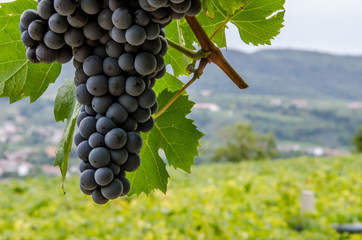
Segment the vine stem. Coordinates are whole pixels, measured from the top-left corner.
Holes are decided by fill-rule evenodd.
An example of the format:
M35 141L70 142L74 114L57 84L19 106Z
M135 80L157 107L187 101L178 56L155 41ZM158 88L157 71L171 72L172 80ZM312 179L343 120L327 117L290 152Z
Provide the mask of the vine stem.
M185 84L183 88L177 92L163 108L155 114L153 118L155 119L163 114L182 94L184 91L202 75L204 69L208 63L208 60L205 58L203 58L200 62L198 69L195 72L191 80L186 84Z
M207 59L211 62L215 63L219 68L223 70L226 75L241 89L244 89L248 87L248 85L226 60L223 55L220 49L216 47L210 39L201 25L198 21L196 17L185 16L185 18L192 30L201 45L201 49L205 52L211 52Z
M200 59L208 57L211 53L209 50L209 52L199 51L195 52L179 44L168 38L166 38L167 42L168 42L169 46L180 52L186 56L194 60L200 60Z

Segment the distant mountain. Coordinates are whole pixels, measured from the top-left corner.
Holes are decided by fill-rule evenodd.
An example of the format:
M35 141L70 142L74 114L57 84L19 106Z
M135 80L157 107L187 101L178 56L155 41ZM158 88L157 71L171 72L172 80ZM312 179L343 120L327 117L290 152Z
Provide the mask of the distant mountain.
M232 50L224 51L225 57L236 70L246 81L251 87L244 92L248 94L289 96L295 98L329 98L349 100L362 100L362 57L344 56L339 56L321 53L303 51L287 50L266 50L250 54ZM205 89L209 89L226 93L242 93L224 73L214 65L207 66L201 79L197 81L191 89L196 90Z

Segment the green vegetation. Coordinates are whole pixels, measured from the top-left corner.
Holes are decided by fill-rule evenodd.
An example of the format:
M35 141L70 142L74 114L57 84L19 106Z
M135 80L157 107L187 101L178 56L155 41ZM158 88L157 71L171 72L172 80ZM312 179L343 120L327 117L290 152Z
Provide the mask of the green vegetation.
M220 132L221 137L225 142L224 146L222 146L216 149L213 156L212 161L217 162L239 162L245 160L253 160L268 159L276 156L278 152L276 146L275 138L272 133L266 134L262 134L254 132L252 126L238 123L233 126L224 127Z
M171 170L171 178L167 195L157 192L147 197L143 194L139 197L130 197L111 202L104 206L96 206L89 197L83 195L78 189L77 175L67 178L66 187L67 194L63 197L59 178L32 178L21 180L5 180L0 190L0 238L12 240L25 239L162 239L263 239L323 240L339 239L339 234L333 229L332 224L362 222L362 200L360 175L361 155L342 158L328 158L320 159L304 158L288 160L248 162L237 164L216 164L194 167L192 175ZM316 213L302 216L299 212L299 197L302 189L312 189L316 195ZM362 239L361 235L352 235L344 239ZM292 229L305 229L299 232Z
M360 153L362 153L362 126L361 126L356 133L353 138L353 142L355 146L356 151Z

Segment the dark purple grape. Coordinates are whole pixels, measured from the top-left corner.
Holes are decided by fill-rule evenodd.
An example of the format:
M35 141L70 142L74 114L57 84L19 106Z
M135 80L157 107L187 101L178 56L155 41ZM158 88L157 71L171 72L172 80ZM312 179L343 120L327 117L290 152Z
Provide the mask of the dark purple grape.
M54 7L57 12L61 15L66 16L71 15L76 9L77 5L75 0L54 0Z
M31 22L28 28L28 33L30 37L34 40L39 41L43 41L44 36L47 30L47 24L42 20L36 20L32 22Z
M24 29L28 29L29 25L34 21L41 18L40 17L38 13L38 12L32 9L27 9L21 14L20 19L20 24Z
M73 57L72 52L72 48L69 46L66 45L62 47L58 52L58 56L56 60L58 62L62 64L69 62L72 58Z
M41 43L37 46L36 51L36 56L39 61L43 63L49 64L55 62L58 56L58 51L48 48L45 44Z
M55 8L54 10L53 2L50 0L43 0L41 1L40 1L37 7L37 10L40 17L44 19L49 19L52 14L55 13Z
M101 192L104 197L108 199L115 199L119 197L122 194L123 190L123 186L120 180L118 179L113 179L113 181L109 184L106 186L101 187Z

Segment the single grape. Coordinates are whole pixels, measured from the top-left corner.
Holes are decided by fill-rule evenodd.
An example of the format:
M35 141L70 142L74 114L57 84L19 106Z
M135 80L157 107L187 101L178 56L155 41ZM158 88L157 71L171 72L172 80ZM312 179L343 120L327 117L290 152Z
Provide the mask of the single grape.
M75 69L82 68L82 63L78 62L77 60L73 58L73 62L72 60L73 64L73 65ZM67 44L66 46L68 46Z
M93 98L92 102L92 106L95 111L100 114L105 114L113 102L112 97L108 94L105 95L97 97L99 96L97 96Z
M139 52L139 48L138 46L134 46L128 43L125 43L124 46L124 51L128 53L133 53L135 54Z
M98 168L95 172L95 173L94 177L97 184L101 186L105 186L109 184L113 180L114 176L113 172L110 168L106 167L101 167L103 168Z
M169 0L147 0L150 5L156 8L166 7L165 6L167 5L168 1Z
M115 27L116 27L119 29L125 30L126 29L130 27L132 23L132 16L128 9L124 8L118 8L113 12L112 17L112 21Z
M72 48L70 46L66 45L64 46L58 51L58 55L56 61L62 64L69 62L72 58L73 57L72 52Z
M77 146L82 142L86 140L86 139L81 136L79 132L74 135L74 139L72 140L74 140L74 144Z
M151 13L151 17L152 21L157 22L155 23L163 24L167 25L171 20L171 14L172 12L170 8L161 8Z
M115 76L121 74L122 71L121 70L118 64L118 60L114 58L110 57L108 57L103 60L103 72L108 76Z
M128 172L132 172L135 171L139 168L141 161L140 157L138 153L129 153L127 161L121 166L122 169Z
M148 3L148 0L139 0L139 4L141 8L147 12L151 12L157 10L157 8L152 6Z
M139 9L135 11L135 23L140 26L146 26L150 21L150 19L148 15L144 10L140 9Z
M138 127L138 123L137 122L134 118L130 117L128 117L126 121L121 124L120 127L126 131L127 132L132 131L136 131Z
M157 100L151 108L150 107L151 113L151 115L155 114L157 112L158 108L158 103Z
M79 62L83 63L88 56L92 55L93 51L92 47L86 44L84 44L79 47L74 47L72 53L75 59Z
M141 49L142 51L151 53L152 55L156 55L160 52L162 47L162 43L160 39L161 38L157 38L153 40L147 40L141 45Z
M98 186L98 185L95 180L95 170L91 169L88 169L81 173L80 178L80 184L84 189L89 190L93 190L97 188Z
M38 45L38 41L35 40L31 38L28 32L28 30L25 30L21 35L21 40L23 44L27 47L29 47L33 48L37 46Z
M44 36L44 42L46 46L52 49L57 50L62 48L65 44L64 38L62 34L59 34L54 32L50 30L46 32Z
M156 70L157 64L156 58L151 54L146 52L141 52L143 53L139 53L135 58L135 62L134 65L135 69L139 74L143 75L147 75L151 74Z
M53 2L50 0L43 0L41 1L40 1L37 7L37 10L40 17L44 19L49 19L52 14L55 13L55 8L54 10Z
M101 27L106 30L111 30L113 28L112 17L113 12L109 9L103 9L98 15L98 22Z
M119 197L123 191L123 186L120 180L118 179L113 179L111 183L106 186L101 187L101 192L104 197L108 199L115 199Z
M164 59L161 55L157 55L155 56L157 63L156 70L157 72L162 70L165 66L165 62Z
M177 20L181 19L185 17L185 13L177 13L173 11L172 10L171 17L172 19L176 19Z
M90 146L93 148L100 147L104 147L105 145L104 140L104 136L101 134L97 132L93 132L95 133L91 134L88 141Z
M33 63L40 63L40 62L37 57L36 54L36 49L34 46L33 48L29 47L26 50L26 56L29 61Z
M140 152L140 151L142 147L143 141L141 136L139 133L132 131L127 133L127 142L126 147L129 153L136 153Z
M68 29L69 25L66 17L61 15L57 13L55 13L51 15L48 21L49 28L54 32L59 33L65 33Z
M108 202L109 200L102 195L101 190L102 189L99 188L95 189L92 193L92 198L95 203L100 204L104 204Z
M90 46L93 47L95 47L99 45L100 43L98 39L94 40L93 40L86 38L85 43Z
M105 143L107 147L113 150L121 149L122 147L126 145L127 141L127 135L125 131L123 129L119 128L115 128L111 130L105 135Z
M202 9L202 5L200 0L192 0L191 6L190 8L186 13L187 16L194 16L198 15L201 11Z
M76 121L77 126L79 127L80 122L84 119L84 118L89 116L85 111L81 111L78 115Z
M92 99L93 97L88 91L86 87L86 84L79 84L81 85L77 86L75 93L76 98L78 102L84 105L90 105L92 103Z
M108 165L108 169L109 167L112 171L114 176L118 175L119 174L121 170L120 165L113 162L112 162Z
M54 0L54 7L57 12L61 15L66 16L71 15L75 11L77 6L77 2L74 0Z
M146 39L146 32L143 27L137 25L133 25L126 30L125 37L128 43L134 46L138 46L144 43Z
M92 149L89 145L88 141L86 140L84 141L83 141L78 145L77 150L77 156L81 159L85 161L88 161L89 156L90 152Z
M80 185L80 190L86 195L92 195L93 191L94 190L88 190L84 189L80 184L79 187Z
M88 16L85 12L80 9L77 9L74 13L68 16L67 15L67 20L70 26L77 28L80 28L86 25L88 21Z
M113 27L110 33L111 36L114 41L118 43L126 43L127 41L125 37L125 32L127 31L119 29L115 27Z
M134 59L135 59L133 54L129 53L125 53L121 55L120 56L118 59L118 64L120 68L124 71L130 72L130 71L134 70Z
M91 76L97 75L102 73L103 71L102 62L104 61L99 57L94 55L90 55L92 56L87 57L84 62L83 65L83 70L86 75Z
M129 1L127 0L109 0L108 4L110 9L113 11L114 11L118 8L128 7L127 6L129 5Z
M85 108L85 112L90 116L95 116L97 114L90 105L86 105Z
M188 12L191 7L192 3L192 1L190 0L184 0L183 2L179 3L171 3L170 6L174 12L182 14L183 13L184 13Z
M80 2L80 6L83 11L88 14L91 15L97 14L101 9L101 2L98 0L81 0Z
M64 39L67 45L71 46L72 47L78 47L82 45L84 43L85 39L84 35L81 29L75 28L72 27L67 30L64 35Z
M108 132L114 128L118 127L117 126L112 120L106 117L103 117L99 119L96 124L96 128L98 132L104 135Z
M41 43L37 46L36 51L36 56L39 61L43 63L49 64L54 62L57 59L58 55L58 51L48 48L45 44Z
M147 121L143 123L139 123L138 126L137 131L144 132L148 132L152 130L154 126L154 122L155 124L153 117L150 117Z
M159 53L159 55L164 56L165 56L168 50L168 45L167 41L164 37L160 36L160 39L162 43L162 47Z
M147 88L138 98L138 105L143 108L149 108L153 106L156 101L156 95L154 91L150 88Z
M42 20L36 20L31 23L30 24L28 28L28 33L33 40L39 41L43 41L44 36L47 30L47 24Z
M101 44L97 46L93 49L93 55L99 56L100 58L105 59L107 56L108 58L108 56L105 49L105 45Z
M83 28L83 32L86 38L92 40L96 40L100 38L103 34L103 31L101 27L96 20L90 20L92 21L88 21L88 22Z
M109 93L113 95L114 96L119 96L123 94L124 93L125 83L125 78L123 75L119 75L119 76L110 77L108 80L108 87Z
M160 28L159 24L151 22L145 27L146 34L146 38L147 40L151 40L155 39L159 36L160 32Z
M94 169L89 162L83 161L81 161L79 165L79 170L81 173L88 169L93 169L94 171Z
M91 150L91 151L89 154L89 158L88 158L91 165L96 168L99 168L107 166L110 162L110 154L108 150L106 148L102 147L98 147Z
M96 96L101 96L107 93L108 91L108 80L106 76L104 75L96 75L89 77L89 78L86 83L87 90L93 95Z
M99 39L100 43L105 45L110 39L111 38L110 35L109 31L104 31L102 35Z
M151 115L151 112L149 108L143 108L139 107L133 114L132 112L132 115L137 122L139 123L143 123L147 121L147 119L148 121Z
M127 161L128 157L128 151L124 148L116 150L110 150L111 158L113 162L119 165L121 165L125 163Z
M87 117L86 117L80 122L79 127L79 131L82 137L83 137L86 139L88 139L92 133L96 132L96 119L93 117L89 116Z
M123 190L121 196L124 196L128 194L130 190L131 186L129 181L126 177L122 176L120 176L116 178L119 179L121 182L123 186Z
M127 119L128 115L127 111L119 104L117 103L113 103L108 109L106 113L106 116L116 123L119 124L123 123L126 119Z
M123 94L118 98L118 102L130 113L135 112L137 110L138 106L138 102L136 98L131 96L127 94Z
M165 66L158 72L157 73L154 77L154 78L158 79L163 77L166 73L166 66Z
M131 96L138 96L142 94L145 89L145 83L142 78L133 76L131 76L126 79L125 88L126 93Z
M108 41L106 45L106 51L108 56L114 58L119 58L119 57L123 52L123 45L119 43L118 43L111 39L111 40Z
M83 83L87 83L85 82L87 81L89 77L85 74L82 67L78 67L75 72L75 79L79 84Z
M20 19L20 24L24 29L28 29L29 25L34 21L41 18L40 17L38 13L38 12L32 9L27 9L21 14Z
M28 29L25 29L20 23L19 25L19 29L20 33L22 33L26 30Z

